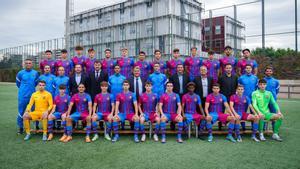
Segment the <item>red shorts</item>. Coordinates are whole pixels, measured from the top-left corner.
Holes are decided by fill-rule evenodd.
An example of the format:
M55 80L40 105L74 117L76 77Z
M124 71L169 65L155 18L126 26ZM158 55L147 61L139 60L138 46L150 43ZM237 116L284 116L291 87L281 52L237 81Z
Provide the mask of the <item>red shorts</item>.
M240 116L240 120L242 120L246 121L249 115L249 114L245 112L241 113L238 112L237 114Z
M152 121L150 122L154 123L157 116L157 113L156 112L153 112L149 113L145 113L144 115L145 121Z

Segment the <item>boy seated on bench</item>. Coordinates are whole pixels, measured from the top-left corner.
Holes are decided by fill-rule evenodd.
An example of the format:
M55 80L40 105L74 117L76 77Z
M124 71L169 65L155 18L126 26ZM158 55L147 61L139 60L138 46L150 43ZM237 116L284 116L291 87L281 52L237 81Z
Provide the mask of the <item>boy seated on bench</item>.
M104 81L100 83L101 87L101 93L97 94L94 99L93 111L92 120L92 130L94 134L94 136L92 139L92 141L96 141L99 137L97 133L97 129L98 125L97 121L101 120L103 119L106 123L106 128L105 139L111 141L110 135L111 129L112 121L114 110L114 99L115 101L113 94L108 93L108 82Z
M156 142L158 141L158 137L160 124L160 117L158 113L157 112L157 108L158 98L157 94L153 93L152 90L152 83L150 82L146 82L145 84L146 92L141 95L140 95L139 99L138 104L140 115L140 128L142 135L141 140L143 143L146 139L144 123L145 121L149 121L150 120L153 124L155 121L155 126L154 135L153 137Z
M73 122L77 122L79 120L86 121L87 125L86 130L86 135L85 142L87 143L91 142L89 135L91 130L90 125L91 127L91 120L89 117L91 116L92 110L92 103L91 96L87 93L85 93L85 87L82 83L78 85L78 93L74 94L71 99L68 109L67 114L67 136L65 140L62 141L64 142L68 142L72 140L72 128ZM75 103L76 109L76 110L74 113L70 114L73 106Z
M182 98L182 110L183 116L186 120L185 121L187 126L193 121L195 122L198 127L200 123L200 132L201 130L202 132L204 128L206 123L205 121L206 119L202 106L200 96L194 93L194 92L196 85L194 82L190 82L186 85L189 93L184 94ZM197 111L197 107L200 111L200 113L198 112ZM212 119L208 120L211 121L211 120Z
M263 133L264 123L264 120L268 120L269 121L273 121L275 122L274 127L274 132L272 136L273 139L277 141L282 141L282 140L278 134L279 132L280 127L282 123L283 115L280 110L280 109L271 92L266 90L267 83L265 79L260 79L258 85L259 89L252 93L252 103L254 108L258 113L263 115L264 119L259 121L259 126L260 138L261 142L266 140ZM276 111L276 113L271 113L269 107L271 103L274 107Z
M23 120L24 122L26 135L24 139L26 141L30 139L30 120L36 121L38 120L42 120L43 135L42 140L45 141L47 140L47 119L48 113L52 110L53 102L51 93L50 93L45 90L46 82L42 80L40 80L38 84L38 91L34 92L31 97L29 103L26 108L25 113L23 116ZM34 104L35 108L31 113L31 109Z
M178 143L182 143L183 142L182 138L183 122L183 118L181 114L181 106L180 99L179 95L173 92L173 83L169 82L167 82L166 87L166 93L162 94L161 98L160 96L159 106L159 110L161 114L161 122L160 124L162 136L161 142L164 143L166 142L166 133L165 135L166 127L166 123L167 121L171 121L175 123L177 123L178 127L177 137L177 141Z
M139 141L138 135L139 129L139 123L138 108L137 104L136 95L128 90L130 86L129 81L125 80L124 79L123 86L123 91L117 95L116 100L115 114L113 118L113 126L114 134L115 134L111 142L115 142L119 140L118 128L119 128L118 124L121 120L122 124L126 120L131 121L129 122L134 122L134 140L137 144Z
M235 118L230 110L226 97L222 94L218 93L220 92L220 86L217 82L212 85L212 89L213 93L209 94L206 98L205 108L205 112L208 117L211 116L211 118L207 118L212 120L211 122L208 120L207 123L206 127L208 131L208 141L211 142L213 141L212 129L212 125L217 121L219 121L225 124L229 121L228 130L228 134L226 138L228 140L235 143L237 141L233 138L232 134L235 124ZM224 112L223 105L229 114L225 114Z
M233 114L236 118L235 128L235 132L237 139L238 142L242 142L242 139L240 135L240 122L241 120L254 122L253 123L252 128L252 134L251 139L255 141L255 142L259 142L260 141L256 138L256 134L258 129L258 123L259 121L263 116L257 113L254 109L251 104L251 100L245 95L244 94L244 86L240 85L239 84L236 90L236 94L235 94L230 97L230 108ZM252 113L253 111L253 114L246 113L249 107Z
M48 139L46 140L51 141L53 138L53 132L54 120L62 119L62 125L64 129L64 133L62 137L61 137L59 141L61 141L65 140L67 136L66 123L66 114L70 100L70 96L66 94L66 86L62 84L62 85L59 86L59 95L55 96L52 110L50 114L48 116Z

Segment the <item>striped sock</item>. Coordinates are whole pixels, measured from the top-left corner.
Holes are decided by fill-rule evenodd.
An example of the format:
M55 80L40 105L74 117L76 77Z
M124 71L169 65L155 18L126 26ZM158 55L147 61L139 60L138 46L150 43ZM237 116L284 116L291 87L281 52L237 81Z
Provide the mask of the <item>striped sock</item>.
M159 134L159 130L160 124L158 123L155 124L155 129L154 133L157 134Z
M235 133L238 138L240 135L240 124L235 124Z
M98 123L95 121L93 122L92 123L92 133L96 134L97 132Z
M67 131L67 135L70 136L72 135L72 126L68 126L66 127Z
M91 132L91 125L87 125L86 128L86 136L89 136Z
M199 128L199 132L202 133L204 130L205 124L206 126L206 121L205 120L201 120Z
M210 123L206 123L206 127L208 131L208 135L211 136L212 136L212 124Z
M252 137L255 137L258 129L258 123L253 123L252 130Z
M118 122L114 122L112 123L114 134L117 134L115 135L119 134L118 129Z
M145 125L144 124L140 124L140 128L141 134L145 134Z
M228 128L228 135L231 136L232 136L233 130L235 126L235 124L233 123L229 123Z
M48 123L48 133L53 133L53 120L49 120Z
M138 134L140 125L139 122L134 122L134 134L137 135Z
M183 122L178 122L178 136L177 134L178 138L181 138L183 127Z
M67 135L66 122L67 121L62 121L62 125L64 129L64 134Z
M113 125L109 122L106 122L106 134L110 134L111 130L111 125Z
M162 136L165 137L166 127L166 122L161 122L160 124L160 128Z

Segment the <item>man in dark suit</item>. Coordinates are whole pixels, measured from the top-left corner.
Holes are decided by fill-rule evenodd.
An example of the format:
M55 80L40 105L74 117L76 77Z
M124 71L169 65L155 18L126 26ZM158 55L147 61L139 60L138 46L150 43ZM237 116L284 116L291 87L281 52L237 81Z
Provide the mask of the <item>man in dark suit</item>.
M229 64L225 64L225 70L224 74L221 75L223 76L220 76L218 81L220 85L220 93L221 93L225 96L226 96L228 102L229 102L230 96L236 93L236 89L238 84L238 79L237 75L233 75L232 72L232 65L228 63Z
M212 93L212 87L213 81L212 77L208 77L207 74L207 68L205 66L201 66L200 69L200 76L199 76L194 79L194 83L196 84L196 88L195 93L199 95L201 99L202 106L204 107L205 103L205 100L208 94Z
M79 84L81 84L81 83L85 85L85 87L89 86L87 84L87 77L82 71L82 66L80 64L76 64L74 70L75 68L75 73L70 77L69 84L70 94L71 96L77 93L78 92L78 88L77 90Z
M186 85L189 83L189 77L188 75L184 73L184 68L183 64L178 64L176 68L177 72L178 73L176 73L169 78L169 81L173 83L173 89L174 93L176 93L180 95L180 99L185 93L187 93Z
M134 93L136 93L136 94L137 101L139 97L144 91L145 93L145 79L144 81L142 77L141 79L140 69L139 66L135 66L133 72L133 76L129 77L127 80L129 81L130 85L130 86L129 90Z
M105 72L101 70L101 62L98 60L97 59L94 63L94 71L90 72L88 75L87 84L88 82L87 91L91 96L93 102L94 101L94 97L99 93L101 92L100 83L103 81L108 81L108 74Z

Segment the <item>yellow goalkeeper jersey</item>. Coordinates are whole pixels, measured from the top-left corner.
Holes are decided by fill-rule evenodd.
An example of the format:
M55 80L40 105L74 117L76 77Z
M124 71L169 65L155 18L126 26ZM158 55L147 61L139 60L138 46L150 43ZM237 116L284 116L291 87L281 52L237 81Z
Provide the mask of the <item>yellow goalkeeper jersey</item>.
M32 106L35 105L35 111L43 112L47 110L50 111L52 109L53 105L52 95L48 92L47 91L43 91L43 92L38 91L33 93L30 99L30 101L26 108L27 111L31 111Z

